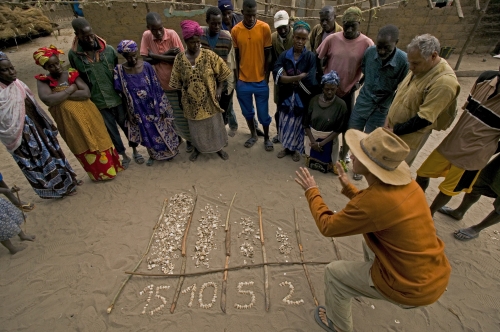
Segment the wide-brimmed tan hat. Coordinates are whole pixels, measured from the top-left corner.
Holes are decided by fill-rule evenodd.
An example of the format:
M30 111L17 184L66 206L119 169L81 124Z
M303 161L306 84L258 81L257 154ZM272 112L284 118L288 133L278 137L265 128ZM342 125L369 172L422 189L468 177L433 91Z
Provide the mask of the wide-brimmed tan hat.
M346 132L346 141L352 152L355 156L369 171L383 182L387 184L396 185L404 185L411 182L411 175L409 165L404 161L410 150L408 146L403 140L393 133L381 127L375 130L371 133L367 134L357 130L351 129Z

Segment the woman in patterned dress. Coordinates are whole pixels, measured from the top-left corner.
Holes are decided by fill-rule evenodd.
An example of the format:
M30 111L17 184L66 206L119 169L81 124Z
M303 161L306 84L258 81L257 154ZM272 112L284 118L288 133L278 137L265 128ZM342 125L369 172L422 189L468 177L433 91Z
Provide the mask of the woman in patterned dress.
M35 236L24 233L20 227L23 222L23 210L21 207L21 203L12 195L20 189L14 186L11 190L4 182L0 172L0 181L2 185L0 188L0 193L5 195L11 202L10 202L0 197L0 243L7 248L12 255L24 249L23 247L15 247L10 240L13 236L18 235L22 241L35 241Z
M117 50L126 60L126 64L119 64L115 67L114 80L115 90L122 94L129 117L129 141L146 146L149 156L146 166L152 166L155 160L172 160L178 153L179 140L173 126L173 110L152 66L138 57L138 46L133 40L124 40L119 43Z
M95 105L90 100L90 92L88 87L80 77L78 71L72 68L67 71L63 70L58 55L64 53L52 45L48 48L40 48L33 54L36 64L41 66L48 71L48 75L41 74L36 76L39 99L49 107L49 111L54 119L61 135L88 175L94 181L112 180L123 168L116 150L107 131L101 114Z
M0 51L0 140L11 154L19 167L36 193L42 198L53 199L76 194L76 186L82 183L76 180L76 176L62 150L56 137L58 130L45 112L38 104L32 92L24 83L17 79L17 72L6 55Z
M175 59L170 80L170 87L181 91L181 102L185 116L188 120L192 143L195 148L189 159L194 162L200 153L217 153L224 161L229 158L223 147L227 144L228 138L222 115L223 111L220 107L218 102L221 96L224 82L230 75L230 70L222 58L210 50L200 48L200 37L203 31L197 22L186 20L181 22L181 27L187 50L178 54Z

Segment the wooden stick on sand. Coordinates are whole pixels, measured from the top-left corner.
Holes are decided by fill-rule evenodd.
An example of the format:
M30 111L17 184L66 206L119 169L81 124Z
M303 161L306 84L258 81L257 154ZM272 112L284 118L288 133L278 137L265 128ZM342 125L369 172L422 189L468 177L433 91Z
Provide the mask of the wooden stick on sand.
M198 193L194 185L193 187L195 192L195 196L192 210L189 218L187 223L183 238L181 250L182 257L181 274L180 272L181 277L179 278L176 290L170 310L173 315L178 300L185 277L184 277L186 266L186 243L189 230L193 217L198 197Z
M149 252L153 239L154 235L162 220L165 213L166 208L168 204L168 199L164 199L162 210L157 222L154 227L153 230L151 237L145 252L135 267L134 266L133 272L135 272L141 264L143 260ZM127 277L123 282L120 287L113 299L110 305L107 309L107 313L110 314L114 307L114 305L117 299L121 293L123 289L132 276L132 274L131 274L127 276Z
M227 214L225 228L226 235L225 240L226 257L225 264L225 269L223 277L221 292L221 310L226 314L226 296L227 284L228 270L227 270L229 263L231 248L231 226L229 222L230 212L236 196L236 193L235 193L229 207Z
M27 233L27 229L26 218L25 214L22 208L22 204L20 199L19 192L20 189L15 185L14 186L15 190L16 188L16 193L19 204L21 208L22 215L24 220L25 230L24 232Z
M301 238L299 226L297 219L297 213L294 206L293 213L294 211L294 216L295 228L298 245L299 248L301 261L304 262L303 246L302 246L301 242ZM320 305L316 297L314 288L306 265L302 264L307 280L309 284L310 288L316 307Z
M336 239L334 237L330 238L332 239L333 244L336 255L338 260L341 260L342 259L341 256Z
M269 311L270 307L269 285L268 274L267 258L264 241L263 223L262 220L262 211L261 206L258 206L259 221L260 231L260 236L262 252L264 267L264 280L265 302L265 307L266 311Z

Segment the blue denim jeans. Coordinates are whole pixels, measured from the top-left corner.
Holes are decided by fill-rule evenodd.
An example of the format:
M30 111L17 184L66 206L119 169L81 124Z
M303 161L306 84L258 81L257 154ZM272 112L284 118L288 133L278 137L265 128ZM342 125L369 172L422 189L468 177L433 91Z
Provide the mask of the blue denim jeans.
M245 82L238 80L236 88L237 96L243 115L247 119L253 119L255 115L255 110L253 107L253 100L255 97L255 101L257 110L257 116L260 123L264 126L270 126L272 119L269 113L269 108L268 104L269 100L269 87L266 81L264 80L260 82Z
M350 117L348 127L350 129L356 129L362 131L366 133L370 133L379 127L383 126L389 109L379 107L379 106L373 104L371 109L367 109L363 107L358 107L356 105Z

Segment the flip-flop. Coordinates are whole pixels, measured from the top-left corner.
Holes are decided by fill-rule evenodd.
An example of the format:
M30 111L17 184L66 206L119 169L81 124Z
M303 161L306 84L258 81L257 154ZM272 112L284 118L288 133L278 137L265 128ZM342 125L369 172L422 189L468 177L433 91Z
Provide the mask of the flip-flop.
M30 212L34 210L35 209L35 205L32 203L26 203L28 204L24 204L17 206L15 206L24 212Z
M477 233L474 235L467 234L467 233L463 231L467 229L460 229L454 232L454 236L457 240L464 241L468 241L478 237L479 235L479 233ZM457 235L460 235L467 238L461 238Z
M251 137L244 143L244 145L246 148L250 148L257 142L257 138Z
M194 150L191 155L190 154L189 160L193 162L197 159L200 153L199 151L195 150Z
M78 185L76 186L80 186L84 184L83 180L77 180L76 184Z
M320 316L319 315L319 309L324 309L326 312L326 308L323 306L319 306L315 309L314 316L314 317L316 321L320 326L320 327L329 332L336 332L336 331L333 326L333 322L327 317L328 325L327 325L322 321Z
M273 143L269 140L265 140L264 142L265 150L269 152L273 151L274 149Z
M228 132L228 136L230 137L234 137L236 134L237 129L230 129Z
M360 174L356 174L355 172L352 177L354 180L359 181L363 179L363 176Z
M223 150L218 151L217 153L220 157L220 158L224 160L228 160L229 159L229 155Z
M143 156L139 153L133 155L134 161L138 164L143 164L145 161Z
M456 218L456 217L452 215L452 211L455 211L447 206L444 206L437 210L437 211L450 217L456 220L462 220L462 218Z
M280 151L277 155L278 158L284 158L288 153L289 152L285 149L284 149Z
M187 140L186 152L189 153L193 152L194 150L194 146L188 141Z
M154 162L154 159L151 158L150 157L146 163L147 166L152 166Z
M299 152L295 151L292 156L292 160L295 162L299 162L300 161L300 157L301 157Z
M121 162L122 166L125 170L129 167L131 160L130 158L126 159L123 159Z
M277 135L272 138L272 143L276 144L280 143L279 136Z

